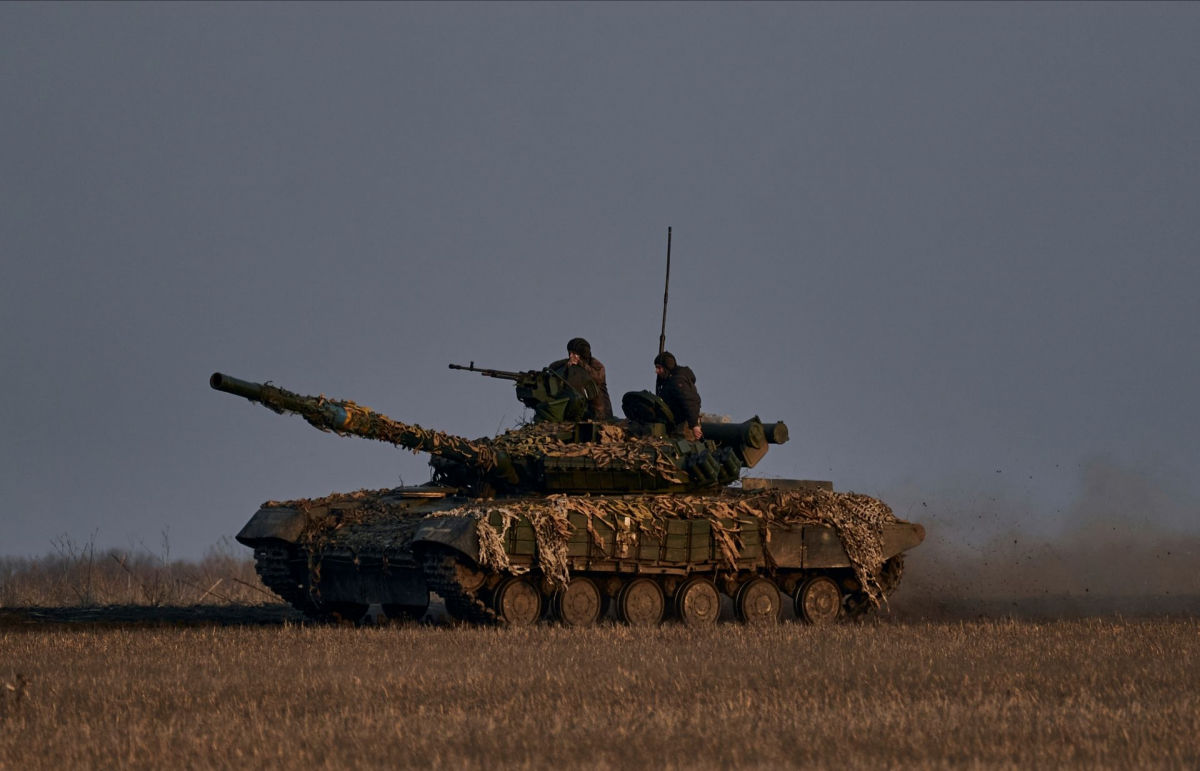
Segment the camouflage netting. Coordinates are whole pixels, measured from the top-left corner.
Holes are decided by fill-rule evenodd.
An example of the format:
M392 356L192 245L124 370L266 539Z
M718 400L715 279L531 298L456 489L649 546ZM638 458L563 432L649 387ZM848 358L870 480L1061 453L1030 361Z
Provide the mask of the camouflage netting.
M594 424L598 434L592 442L570 442L571 431L552 423L534 423L507 432L491 440L482 439L478 441L512 457L534 457L548 455L558 457L591 457L600 469L632 469L678 484L689 482L689 477L680 464L681 453L675 441L659 438L632 436L623 423L607 424Z
M408 550L424 515L405 512L386 501L391 489L361 490L348 493L334 493L319 499L299 499L284 501L267 501L261 506L295 509L311 515L299 538L305 549L312 583L318 592L322 577L323 557L330 549L343 550L355 555L369 553L381 556L386 567L388 553L404 553Z
M495 451L484 441L473 442L451 434L393 420L379 413L350 401L340 401L335 403L344 410L347 417L342 427L327 427L341 435L354 435L386 442L418 452L426 452L466 463L478 465L485 472L497 466ZM314 422L306 413L304 417L319 428L324 426Z
M690 478L684 467L685 455L702 453L707 445L698 442L695 447L682 447L677 440L632 435L626 422L590 424L595 434L589 442L573 442L573 424L535 423L511 430L497 437L471 440L451 434L397 421L352 401L298 395L272 385L263 385L259 394L251 399L280 414L290 412L299 415L316 428L343 436L356 436L385 442L417 452L425 452L460 463L485 475L504 467L512 474L512 465L549 455L561 457L591 457L599 469L634 470L677 484L687 484Z
M301 535L301 540L310 550L315 551L334 545L356 552L375 552L407 549L425 513L407 513L385 499L392 491L388 489L376 490L361 490L349 493L334 493L322 498L264 502L263 507L278 507L295 509L313 515Z
M564 583L568 580L567 542L571 529L566 516L572 513L584 516L593 544L603 552L603 544L593 528L597 519L619 533L635 532L659 540L665 535L667 518L708 519L725 566L735 572L742 547L740 521L762 519L767 524L815 524L832 526L842 541L859 582L872 604L878 605L884 593L878 578L882 563L882 528L885 523L897 521L890 508L879 500L864 495L820 490L800 492L773 490L750 494L729 490L717 495L604 496L600 497L553 495L544 499L494 500L440 512L433 516L470 516L476 519L480 540L480 563L486 567L501 571L522 572L525 568L511 564L503 545L508 530L521 518L531 523L535 532L538 568L552 581ZM500 515L499 530L488 522L492 514ZM769 560L770 544L765 544Z
M289 397L295 396L272 386L265 386L262 404L277 412L294 411L316 428L343 436L352 435L385 442L419 452L425 452L475 467L485 474L499 466L499 455L504 454L513 459L551 455L563 457L592 457L599 468L633 469L676 483L686 483L689 479L687 472L680 468L681 452L676 442L664 439L631 436L624 423L596 423L594 441L578 443L571 441L571 431L560 424L535 423L511 430L497 437L469 440L451 434L397 421L350 400L331 400L324 396L296 398L286 402L276 391Z
M842 542L865 595L877 607L889 587L881 585L883 524L898 521L887 504L865 495L819 489L808 491L767 490L753 493L727 489L713 495L626 495L618 496L556 495L482 501L441 511L406 512L386 500L390 490L363 491L283 502L268 501L264 506L283 506L317 514L301 538L313 555L334 547L356 553L376 553L407 549L422 520L428 516L469 516L476 520L480 547L479 564L494 570L519 574L530 568L512 563L504 546L508 531L521 520L532 524L536 545L536 565L551 581L562 584L569 580L567 545L572 529L567 516L575 514L583 516L592 544L604 554L604 543L595 529L598 521L619 534L660 541L666 534L666 519L707 519L724 568L736 573L743 546L742 523L761 520L766 524L808 524L833 526ZM319 559L311 566L319 580ZM770 562L769 529L765 552ZM489 523L494 514L500 525Z
M443 432L426 429L414 424L402 423L350 400L334 400L321 395L316 397L302 396L272 385L264 384L256 397L246 397L279 414L290 412L299 415L316 428L343 436L353 435L386 442L409 449L445 456L466 463L477 465L485 472L496 466L496 455L486 442L474 442Z

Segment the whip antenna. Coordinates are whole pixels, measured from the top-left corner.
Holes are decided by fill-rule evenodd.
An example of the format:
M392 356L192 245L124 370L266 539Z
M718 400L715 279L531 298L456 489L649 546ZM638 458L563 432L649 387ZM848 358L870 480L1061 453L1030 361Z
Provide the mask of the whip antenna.
M670 268L671 242L671 236L672 230L669 225L668 231L666 278L664 292L662 326L659 341L659 354L665 352L665 327L667 310Z

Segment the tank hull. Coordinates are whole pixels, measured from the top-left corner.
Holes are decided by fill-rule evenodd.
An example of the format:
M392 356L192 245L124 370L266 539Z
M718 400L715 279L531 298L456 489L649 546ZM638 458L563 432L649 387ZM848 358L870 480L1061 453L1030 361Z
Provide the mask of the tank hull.
M727 597L739 619L751 623L775 621L789 600L802 620L824 623L877 608L898 585L904 552L924 540L923 527L896 519L885 505L865 496L784 484L753 489L725 489L707 494L527 495L477 499L450 488L421 487L359 492L322 499L265 503L236 538L254 549L263 582L310 617L355 619L377 602L393 617L423 616L431 591L444 598L449 614L469 622L522 624L548 618L583 627L599 620L612 608L621 622L651 624L673 617L685 623L709 623L715 619L713 603Z

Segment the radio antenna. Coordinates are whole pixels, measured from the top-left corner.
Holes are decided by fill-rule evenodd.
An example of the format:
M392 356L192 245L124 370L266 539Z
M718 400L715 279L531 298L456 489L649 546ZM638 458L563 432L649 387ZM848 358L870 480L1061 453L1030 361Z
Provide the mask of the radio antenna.
M663 311L662 324L659 341L659 354L665 352L665 329L667 310L670 269L671 243L671 238L672 230L669 225L668 230L666 277L664 289Z

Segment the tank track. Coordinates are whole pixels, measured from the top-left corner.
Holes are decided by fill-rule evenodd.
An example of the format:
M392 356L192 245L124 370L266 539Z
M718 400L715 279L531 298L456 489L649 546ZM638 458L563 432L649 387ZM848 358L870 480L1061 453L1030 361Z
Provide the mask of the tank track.
M308 615L319 615L318 608L295 577L289 563L293 556L292 550L285 546L260 546L255 548L254 553L256 571L264 585L279 596L293 607Z
M432 546L423 553L423 570L427 586L444 600L448 613L454 617L470 623L485 625L494 625L501 622L495 611L473 594L466 591L458 580L456 571L457 559L453 552Z

